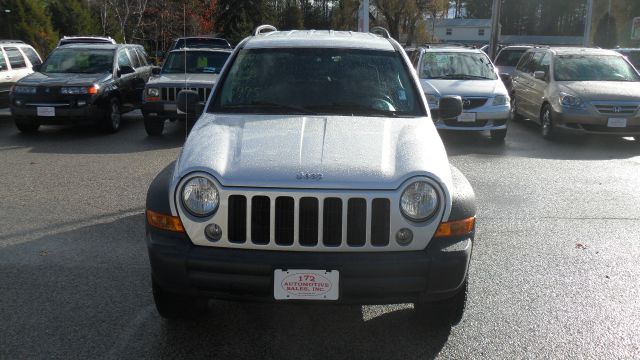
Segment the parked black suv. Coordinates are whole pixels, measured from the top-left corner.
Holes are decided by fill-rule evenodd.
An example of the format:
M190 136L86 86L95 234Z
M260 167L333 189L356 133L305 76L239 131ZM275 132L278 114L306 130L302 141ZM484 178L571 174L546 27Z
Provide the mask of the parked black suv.
M34 132L42 125L53 125L92 122L99 125L108 132L116 132L120 126L121 114L140 107L144 88L151 74L152 67L144 50L141 45L107 44L71 44L55 49L41 66L35 68L36 72L18 81L11 94L11 111L17 128L23 132Z

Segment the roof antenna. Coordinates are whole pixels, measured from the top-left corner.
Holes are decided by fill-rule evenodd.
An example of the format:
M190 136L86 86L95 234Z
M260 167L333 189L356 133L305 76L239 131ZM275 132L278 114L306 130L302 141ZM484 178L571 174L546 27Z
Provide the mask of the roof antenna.
M183 32L184 44L183 48L184 56L184 90L188 90L187 87L187 50L188 40L186 37L186 4L183 3ZM188 136L189 130L189 117L187 104L185 104L185 110L187 110L185 114L185 143ZM186 97L185 100L186 102Z

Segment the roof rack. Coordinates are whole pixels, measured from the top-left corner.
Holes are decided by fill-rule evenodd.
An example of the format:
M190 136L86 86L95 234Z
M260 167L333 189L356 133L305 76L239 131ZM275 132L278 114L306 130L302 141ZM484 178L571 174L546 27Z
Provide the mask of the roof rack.
M0 43L20 43L24 44L25 42L21 40L0 40Z
M270 30L267 32L271 32L278 31L277 28L271 25L261 25L257 27L254 32L254 36L257 36L262 35L264 30Z
M377 34L387 39L391 38L391 36L388 30L383 27L379 26L376 26L370 30L370 33Z

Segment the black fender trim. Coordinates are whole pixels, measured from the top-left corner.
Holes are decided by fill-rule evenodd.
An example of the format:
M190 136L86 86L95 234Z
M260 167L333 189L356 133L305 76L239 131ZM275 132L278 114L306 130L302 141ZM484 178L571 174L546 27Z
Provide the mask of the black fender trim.
M163 214L171 215L171 207L169 201L169 189L175 165L175 161L169 164L157 174L148 189L146 201L146 209Z
M453 221L460 220L476 216L477 211L475 194L471 185L465 176L455 167L451 165L451 171L453 188L451 190L452 206L448 221Z

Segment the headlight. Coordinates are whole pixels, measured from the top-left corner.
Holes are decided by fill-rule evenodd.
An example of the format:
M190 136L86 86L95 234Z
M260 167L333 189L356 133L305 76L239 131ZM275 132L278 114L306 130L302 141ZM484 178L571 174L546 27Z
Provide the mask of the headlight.
M560 92L559 97L560 102L562 106L564 106L574 108L583 108L584 104L581 98L576 96L572 95L562 92Z
M152 97L158 97L160 96L160 92L159 88L155 88L149 87L151 88L147 88L147 96Z
M198 176L189 180L182 188L182 202L184 206L192 215L200 217L207 217L213 215L217 209L219 204L219 194L217 189L213 182L203 177Z
M439 204L439 198L437 192L433 186L424 181L416 181L406 187L401 196L400 203L401 210L404 216L413 221L421 222L429 219L437 212Z
M13 90L15 93L26 94L35 94L36 92L36 87L28 86L15 86Z
M509 104L510 99L509 98L508 96L504 95L498 95L494 98L493 102L493 106L503 106Z
M427 101L430 107L431 108L435 108L439 107L439 102L440 98L438 95L432 94L425 94Z

